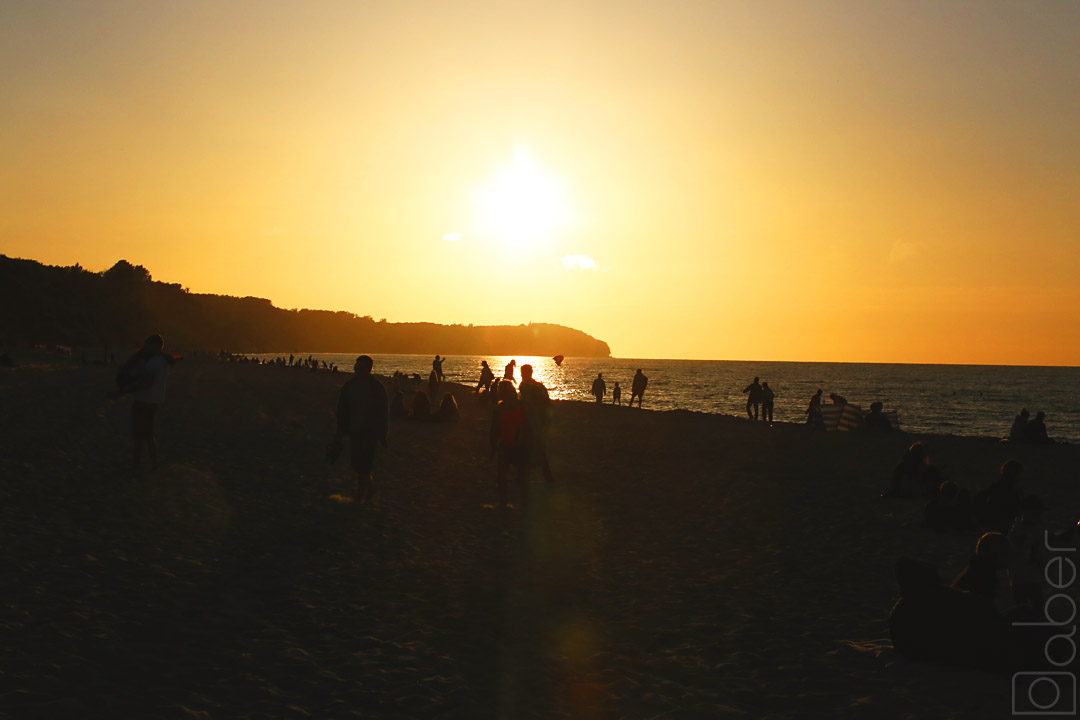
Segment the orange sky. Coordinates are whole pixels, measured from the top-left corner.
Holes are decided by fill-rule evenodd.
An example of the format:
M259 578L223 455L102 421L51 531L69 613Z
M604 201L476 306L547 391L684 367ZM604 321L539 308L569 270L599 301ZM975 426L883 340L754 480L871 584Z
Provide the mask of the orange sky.
M558 322L603 338L620 357L1080 365L1080 42L1080 3L1062 2L511 2L40 3L0 1L0 253L102 271L122 257L193 291L268 297L278 306L345 310L395 321L491 324Z

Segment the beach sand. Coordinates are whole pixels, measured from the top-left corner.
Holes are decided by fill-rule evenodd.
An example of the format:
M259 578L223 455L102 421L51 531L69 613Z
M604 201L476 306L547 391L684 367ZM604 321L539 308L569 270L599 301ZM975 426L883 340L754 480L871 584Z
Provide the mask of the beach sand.
M947 476L975 492L994 478L1003 459L1019 457L1028 467L1027 488L1047 500L1047 524L1065 527L1080 514L1080 447L1013 447L990 438L866 436L681 411L655 412L557 402L548 446L557 483L546 486L535 472L529 508L498 511L487 439L490 406L458 385L454 390L464 417L454 424L395 422L376 466L377 505L366 509L343 501L356 487L346 456L332 466L322 456L333 433L336 396L347 375L189 359L174 367L158 421L161 469L138 476L130 470L129 399L109 400L115 370L39 353L0 371L0 559L0 716L15 718L420 718L1009 717L1011 709L1009 676L909 662L892 651L886 619L897 594L892 563L901 554L932 561L949 580L972 553L977 533L937 534L921 526L921 504L879 497L906 445L923 438Z

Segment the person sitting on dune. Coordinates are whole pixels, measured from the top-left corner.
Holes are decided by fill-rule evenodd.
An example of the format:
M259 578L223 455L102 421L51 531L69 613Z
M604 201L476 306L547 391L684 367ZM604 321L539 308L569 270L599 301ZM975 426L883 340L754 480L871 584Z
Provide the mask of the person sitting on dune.
M921 442L914 442L905 453L903 459L894 471L889 490L884 494L889 497L914 498L924 498L930 496L940 485L942 481L939 470L930 463L927 446Z
M1009 432L1009 440L1012 442L1025 442L1027 438L1027 428L1029 420L1029 413L1027 409L1021 409L1016 417L1015 417Z
M1019 490L1019 484L1024 471L1024 465L1018 460L1012 459L1005 462L1001 467L999 479L976 495L973 504L975 517L980 527L986 531L1002 533L1008 533L1014 521L1020 514L1021 496Z
M991 604L980 596L941 584L935 566L908 558L899 558L895 570L901 595L889 614L888 623L895 650L909 659L957 665L1001 669L1006 665L1007 628Z
M431 404L427 395L424 391L418 390L413 396L411 411L409 415L409 420L418 420L425 421L430 419L431 409Z
M444 422L459 420L459 411L458 406L454 397L451 393L444 393L439 409L431 416L431 420L438 422Z
M969 493L950 481L945 481L940 484L937 495L924 506L924 520L927 526L935 531L958 530L969 530L973 528L974 524Z
M389 418L395 420L401 420L408 418L408 412L405 406L405 393L400 390L396 390L393 394L389 407Z
M968 564L953 581L952 586L959 590L974 593L991 603L995 603L998 587L998 572L1006 567L1009 556L1009 542L1003 534L995 532L989 532L982 535L976 544L976 552L970 559Z
M871 404L871 408L865 419L864 428L867 432L881 434L890 434L893 428L888 418L883 411L883 402L876 401Z

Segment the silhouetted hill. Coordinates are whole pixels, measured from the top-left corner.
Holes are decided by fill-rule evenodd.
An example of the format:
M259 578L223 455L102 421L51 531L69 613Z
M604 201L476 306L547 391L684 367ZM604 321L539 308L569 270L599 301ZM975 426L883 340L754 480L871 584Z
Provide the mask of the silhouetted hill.
M307 351L441 354L610 356L608 344L577 330L557 325L537 323L515 326L470 326L427 323L391 323L349 313L317 310L286 310L274 307L268 299L192 293L179 285L153 281L147 269L122 260L103 273L90 272L80 266L58 267L0 255L0 341L125 348L138 345L150 331L161 332L172 349L216 351L222 348L241 353Z

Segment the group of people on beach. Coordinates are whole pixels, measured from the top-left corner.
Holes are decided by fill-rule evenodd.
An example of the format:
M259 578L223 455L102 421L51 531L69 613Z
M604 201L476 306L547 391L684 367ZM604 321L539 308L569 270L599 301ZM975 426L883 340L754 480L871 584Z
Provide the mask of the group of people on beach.
M1041 411L1037 412L1034 418L1030 417L1028 410L1026 408L1019 411L1010 428L1008 438L1009 442L1026 443L1034 443L1041 444L1054 442L1048 435L1045 423L1045 413Z
M1024 492L1024 463L1014 458L1003 463L997 478L973 495L945 477L931 461L927 445L913 442L895 470L887 496L921 500L924 525L934 531L976 532L975 551L960 574L948 585L941 583L935 566L910 558L900 558L894 567L901 594L888 619L896 651L914 659L1003 670L1016 669L1038 661L1037 649L1045 646L1048 612L1043 586L1044 571L1054 551L1074 551L1074 547L1056 547L1071 537L1072 529L1054 534L1043 523L1044 502L1035 494ZM1003 603L999 596L1005 575L1012 595Z
M638 367L631 381L631 395L627 407L633 407L634 400L637 399L639 410L642 406L643 396L648 384L648 377L643 373L642 369ZM589 392L594 398L596 403L603 403L607 394L607 384L601 371L593 381ZM612 404L622 406L622 389L619 381L615 381L612 391Z

